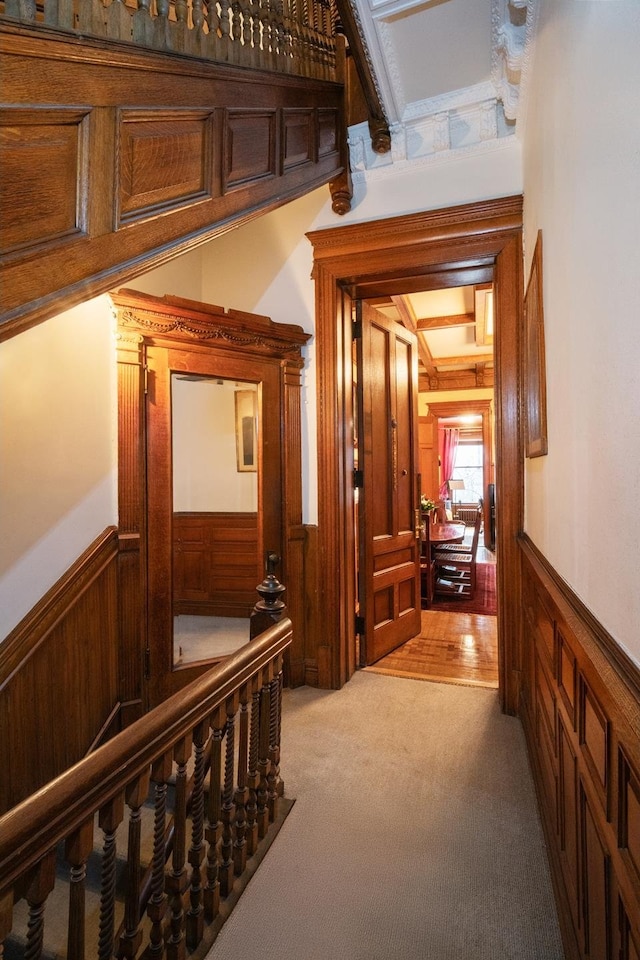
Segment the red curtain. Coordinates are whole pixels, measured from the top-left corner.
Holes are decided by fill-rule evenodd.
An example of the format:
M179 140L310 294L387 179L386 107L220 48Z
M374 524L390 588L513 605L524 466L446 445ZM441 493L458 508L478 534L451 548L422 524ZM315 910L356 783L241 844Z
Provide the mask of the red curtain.
M447 484L453 475L457 450L459 439L459 430L456 428L448 428L440 427L438 431L438 443L440 463L440 470L441 484L439 492L440 498L444 500L448 499L449 491Z

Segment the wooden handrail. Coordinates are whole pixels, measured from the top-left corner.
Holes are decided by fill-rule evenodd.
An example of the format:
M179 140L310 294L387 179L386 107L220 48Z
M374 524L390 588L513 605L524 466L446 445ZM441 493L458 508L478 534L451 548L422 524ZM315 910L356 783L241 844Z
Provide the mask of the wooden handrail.
M195 728L227 703L245 685L265 671L280 657L291 641L292 627L290 619L283 619L152 711L8 812L0 820L0 903L17 881L62 840L81 828L93 814L118 795L158 759L191 733Z

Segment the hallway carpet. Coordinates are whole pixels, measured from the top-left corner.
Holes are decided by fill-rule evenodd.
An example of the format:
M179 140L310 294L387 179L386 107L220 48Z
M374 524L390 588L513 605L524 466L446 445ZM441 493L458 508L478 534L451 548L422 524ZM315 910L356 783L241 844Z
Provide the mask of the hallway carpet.
M520 722L499 712L497 691L399 679L361 671L338 693L305 687L285 692L281 768L287 795L297 800L267 856L207 956L213 960L562 960L562 952L547 862Z

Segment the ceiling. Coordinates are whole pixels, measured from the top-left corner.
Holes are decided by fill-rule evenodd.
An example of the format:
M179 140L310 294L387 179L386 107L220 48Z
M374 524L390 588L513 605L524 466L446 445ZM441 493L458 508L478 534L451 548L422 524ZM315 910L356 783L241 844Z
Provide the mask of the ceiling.
M402 322L404 326L417 333L419 356L419 388L421 392L493 387L494 360L493 355L493 284L486 283L417 292L401 296L381 297L368 301L387 316Z
M423 164L456 160L459 156L499 149L516 136L522 123L522 106L538 0L350 0L391 131L392 145L389 154L374 153L367 122L349 128L349 143L353 178L367 181ZM487 332L487 308L492 299L492 283L469 284L372 300L376 307L418 333L421 391L493 387L493 337Z
M526 76L538 0L350 0L391 131L393 145L387 154L373 153L367 123L351 126L349 136L352 172L355 179L379 175L393 166L442 161L473 152L498 149L516 134L522 90Z

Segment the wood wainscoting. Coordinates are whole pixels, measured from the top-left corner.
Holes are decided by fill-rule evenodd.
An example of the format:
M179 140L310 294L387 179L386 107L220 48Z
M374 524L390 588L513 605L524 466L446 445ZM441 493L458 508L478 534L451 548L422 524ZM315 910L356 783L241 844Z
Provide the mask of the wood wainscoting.
M549 852L567 958L574 960L637 960L640 955L640 671L580 602L526 536L522 538L524 674L521 696L521 714L529 748Z
M256 513L182 512L173 515L173 545L174 583L173 615L188 614L225 617L249 617L257 599L256 586L261 581L263 561L258 549L258 517Z
M0 647L0 801L0 815L86 755L100 741L119 728L117 625L117 584L118 540L115 528L107 528L7 637Z

